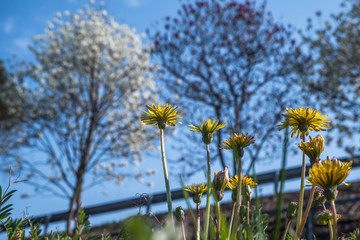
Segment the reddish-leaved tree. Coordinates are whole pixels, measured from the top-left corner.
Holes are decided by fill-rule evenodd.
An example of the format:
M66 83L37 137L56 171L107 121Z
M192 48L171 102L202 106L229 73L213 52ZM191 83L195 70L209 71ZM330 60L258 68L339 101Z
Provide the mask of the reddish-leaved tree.
M173 96L176 104L185 106L186 112L193 122L202 118L213 117L222 121L230 122L236 132L246 132L256 136L256 146L248 151L253 163L257 158L267 158L274 153L281 137L278 132L276 126L285 107L291 107L301 101L300 90L294 80L306 65L308 57L304 55L292 35L293 28L275 22L270 13L265 10L265 4L259 5L254 2L246 1L220 0L192 1L184 1L176 17L166 17L160 27L151 34L154 46L154 55L163 67L162 83L166 86L166 96ZM222 140L229 135L224 131L218 131L213 147L217 149ZM230 164L225 161L222 151L218 149L218 156L223 167ZM194 146L189 154L193 171L198 171L194 166ZM187 158L184 152L183 160Z

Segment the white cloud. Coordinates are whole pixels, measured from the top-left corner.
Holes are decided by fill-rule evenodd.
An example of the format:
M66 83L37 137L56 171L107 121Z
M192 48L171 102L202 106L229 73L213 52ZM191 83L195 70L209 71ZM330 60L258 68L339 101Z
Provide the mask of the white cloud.
M13 27L15 27L13 18L9 18L4 22L3 23L3 31L8 34L15 28Z
M20 50L27 51L28 49L28 45L31 43L29 38L21 37L14 39L14 43L19 49Z
M143 5L145 3L141 0L124 0L124 4L127 6L132 7L139 7Z

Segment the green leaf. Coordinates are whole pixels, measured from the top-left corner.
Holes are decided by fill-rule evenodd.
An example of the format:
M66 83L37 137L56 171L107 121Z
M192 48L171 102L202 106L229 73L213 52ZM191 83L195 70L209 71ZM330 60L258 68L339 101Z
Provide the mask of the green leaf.
M220 233L221 239L227 239L228 235L229 228L229 224L228 226L226 219L227 220L225 215L222 215L221 222L221 226Z
M246 237L245 239L253 240L254 239L253 232L253 231L249 224L246 223L242 226L244 226L244 230L246 233Z

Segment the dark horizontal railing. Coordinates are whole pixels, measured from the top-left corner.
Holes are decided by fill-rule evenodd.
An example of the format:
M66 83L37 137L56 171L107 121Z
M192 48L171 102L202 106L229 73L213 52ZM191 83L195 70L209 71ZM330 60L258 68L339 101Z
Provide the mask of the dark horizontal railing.
M145 204L149 206L153 204L166 202L166 192L149 195L136 197L114 202L106 203L99 205L85 207L84 210L86 214L94 215L99 214L116 211L132 208L139 206L135 203ZM66 220L68 213L66 210L65 212L53 213L45 215L32 218L35 223L49 224L50 223ZM280 170L279 171L275 171L257 175L257 179L258 185L273 183L277 184L279 180ZM286 170L286 180L295 179L301 177L301 167L294 167ZM350 159L346 158L338 159L346 162L352 160L353 162L352 167L355 168L360 167L360 156L357 156ZM184 199L183 193L181 189L178 189L171 192L172 200ZM307 165L307 172L309 168Z

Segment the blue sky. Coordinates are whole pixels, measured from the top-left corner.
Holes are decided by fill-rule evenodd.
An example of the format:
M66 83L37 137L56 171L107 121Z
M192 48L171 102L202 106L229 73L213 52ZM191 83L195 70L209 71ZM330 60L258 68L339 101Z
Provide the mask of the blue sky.
M29 57L27 47L31 42L31 36L41 34L46 26L47 21L53 18L54 14L58 11L63 12L67 10L74 12L89 2L86 0L54 0L50 1L42 0L33 0L29 1L21 0L14 0L10 1L1 1L0 6L0 32L1 36L0 41L0 58L5 59L11 56L12 53L16 53L20 57ZM178 0L105 0L105 7L108 11L118 22L125 23L135 28L140 32L143 32L152 25L166 16L176 14L177 9L180 5ZM267 4L268 8L273 14L276 20L279 20L285 23L290 23L298 28L304 28L307 18L313 16L317 10L321 10L326 17L330 13L338 11L339 7L339 1L333 0L296 0L292 1L284 0L269 0Z
M63 12L67 10L74 12L89 2L85 0L33 0L29 1L23 0L14 0L8 1L2 0L0 4L0 59L6 59L11 57L12 53L16 53L18 60L27 60L32 59L31 53L27 50L27 46L31 43L32 36L42 34L46 26L47 21L52 19L56 12ZM167 15L174 16L180 4L178 0L105 0L105 8L118 22L127 24L132 27L136 28L138 33L146 32L145 30L165 18ZM323 12L324 18L327 19L330 13L336 13L339 9L339 1L333 0L268 0L267 9L272 12L275 20L290 24L299 29L304 29L306 24L306 19L315 16L315 12L319 10ZM83 202L84 206L92 205L109 201L123 199L127 197L134 197L136 193L164 191L162 171L160 162L153 159L146 159L142 166L146 168L150 166L158 169L156 176L152 180L155 184L154 188L150 189L134 181L127 181L125 187L120 188L116 186L100 186L86 193ZM20 190L14 201L15 208L14 212L17 217L25 211L34 216L39 215L66 210L68 205L67 201L60 200L56 198L40 196L28 199L20 199L19 196L26 192L26 185L19 184L15 187ZM118 213L99 218L95 223L121 218ZM280 162L271 163L271 169L258 167L260 171L267 171L275 169L280 166ZM3 173L0 179L1 186L6 185L8 179ZM338 155L337 150L331 149L324 155ZM289 157L289 165L298 165L298 163ZM102 195L104 188L108 192L107 196ZM172 184L173 189L179 187L179 184ZM172 178L176 181L176 176ZM58 225L62 228L61 224Z

